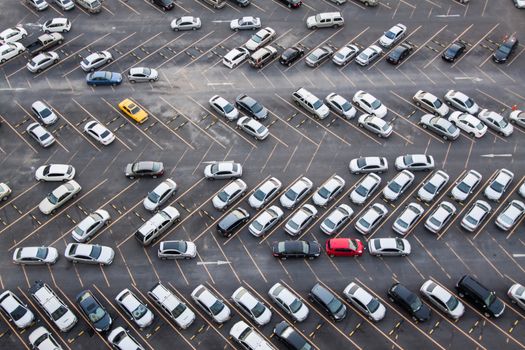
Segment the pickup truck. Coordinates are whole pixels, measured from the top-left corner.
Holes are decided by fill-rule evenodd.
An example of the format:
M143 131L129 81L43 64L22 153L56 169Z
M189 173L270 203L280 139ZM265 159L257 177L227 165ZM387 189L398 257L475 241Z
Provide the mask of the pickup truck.
M34 56L55 46L63 44L64 38L60 33L51 33L49 34L44 34L39 36L36 41L29 41L25 43L25 45L27 52Z

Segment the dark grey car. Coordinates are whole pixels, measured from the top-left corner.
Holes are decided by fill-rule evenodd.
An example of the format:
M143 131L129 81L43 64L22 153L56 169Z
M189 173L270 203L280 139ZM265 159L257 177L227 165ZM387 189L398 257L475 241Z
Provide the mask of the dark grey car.
M346 316L347 310L345 305L329 290L318 283L316 283L312 288L309 294L309 299L313 302L319 304L322 308L326 310L331 318L335 321L342 321Z
M430 114L426 114L421 117L419 124L425 129L428 129L434 132L445 140L454 140L458 138L460 134L460 130L452 123L445 118L444 118Z

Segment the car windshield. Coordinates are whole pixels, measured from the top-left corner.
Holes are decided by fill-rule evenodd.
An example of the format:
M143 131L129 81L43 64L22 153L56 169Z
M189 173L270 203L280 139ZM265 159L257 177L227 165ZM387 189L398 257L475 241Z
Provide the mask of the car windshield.
M223 191L222 191L220 192L219 192L217 196L218 196L219 199L223 202L227 202L229 198L229 194L227 192Z
M360 168L364 168L362 167L366 166L366 160L363 158L359 158L357 161L357 166Z
M372 108L375 110L381 107L381 102L377 99L375 99L372 103Z
M502 213L499 218L499 219L508 225L512 225L514 222L514 220L507 215L508 214Z
M218 300L210 307L210 311L211 311L213 315L217 315L218 314L224 309L225 305L221 302Z
M56 320L60 319L63 315L67 313L68 309L62 305L56 309L51 315L51 318L56 321Z
M385 33L385 36L390 39L394 39L395 37L395 33L391 32L393 31L389 31Z
M434 194L436 192L437 188L435 185L429 182L423 187L423 188L428 192L432 194Z
M314 61L314 62L318 60L319 58L317 54L315 53L311 53L310 55L309 53L308 59Z
M359 186L355 189L356 193L357 193L362 196L364 197L367 196L368 192L368 189L365 187L361 185Z
M352 105L347 101L343 103L341 107L343 111L347 111L351 109L352 107Z
M149 76L151 73L151 69L149 68L143 68L143 73L147 76Z
M400 184L394 181L388 184L388 188L392 190L393 192L398 193L401 189L401 188Z
M109 130L106 130L101 134L100 135L101 138L105 138L110 134Z
M100 257L102 249L101 247L97 245L93 245L92 248L90 255L90 257L94 259L98 259Z
M290 304L290 308L293 313L295 313L303 306L302 302L298 299L296 299Z
M473 106L474 105L474 101L470 98L467 98L466 102L465 100L464 102L466 106L467 107L469 108Z
M390 53L390 57L394 59L399 59L400 56L403 51L403 49L399 48L400 49L396 49Z
M57 204L58 200L58 198L52 193L50 193L47 198L50 203L53 204Z
M10 314L11 318L16 321L23 317L26 314L27 310L23 307L20 305L19 304Z
M259 129L257 131L258 134L262 134L265 130L267 128L263 125L261 125Z
M263 106L257 102L251 106L252 111L255 113L256 113L260 112L263 108Z
M370 301L367 305L367 309L372 313L373 313L379 308L380 304L375 298L374 298L370 300Z
M504 188L504 185L502 183L495 181L494 181L490 186L493 190L500 193L503 192Z
M154 203L158 203L159 199L160 199L160 195L153 191L148 193L148 200L149 200Z
M485 300L485 304L488 305L490 305L495 301L496 297L494 293L495 292L493 292L489 293L489 294Z
M464 182L460 182L457 186L457 189L464 193L468 193L470 191L471 187Z
M404 244L402 240L400 239L396 239L396 246L398 250L404 250Z
M481 122L479 123L477 123L476 128L479 130L483 130L484 126Z
M259 189L252 195L256 198L256 199L260 201L264 200L264 199L266 195L267 194L263 191Z
M399 226L406 229L406 227L407 229L409 225L404 220L400 219L399 218L396 222L398 226Z
M321 187L318 192L318 193L321 197L326 199L330 196L331 192L325 187Z
M327 306L331 313L335 314L336 313L343 307L343 305L337 298L333 298Z
M132 313L132 314L135 319L139 319L143 317L146 313L148 310L145 305L140 304Z
M46 108L40 111L40 113L41 117L44 118L49 117L47 116L51 115L51 111L47 108Z
M258 302L252 309L251 311L254 316L257 317L261 316L264 312L266 310L265 306Z
M446 303L447 306L449 310L455 310L459 303L459 301L454 297L452 295Z
M447 131L448 133L452 134L456 131L456 127L455 126L451 124L448 128Z
M253 35L251 39L253 41L256 43L260 43L262 39L261 37L257 35Z
M110 80L112 76L112 73L110 72L106 72L104 73L102 74L104 75L100 75L106 80Z
M477 225L478 221L479 220L477 220L473 217L470 215L469 214L466 218L466 219L470 224Z
M294 190L290 189L285 193L285 196L289 199L293 201L295 201L298 195Z
M140 110L141 109L137 106L133 104L134 105L130 105L129 108L131 113L134 114L138 113Z
M345 55L342 54L338 52L338 53L335 54L335 58L339 59L340 60L344 60L346 58Z
M370 223L363 218L362 217L359 221L359 224L365 228L369 228L370 227Z
M316 100L313 104L314 109L316 109L316 110L320 108L322 105L322 104L321 100L317 99L319 100Z
M103 310L100 306L96 306L96 309L88 315L90 320L90 321L94 323L99 321L100 320L105 317L106 313L104 309Z
M252 226L258 231L262 231L264 227L259 221L256 220L252 222Z
M39 247L36 254L36 257L40 259L45 259L47 256L48 252L48 248L43 247Z
M435 108L439 108L441 107L443 103L442 104L441 100L437 99L434 101L434 104Z
M417 311L418 310L422 307L422 303L420 299L420 298L414 296L410 302L410 306L413 311Z
M287 224L290 227L295 230L299 229L300 226L294 221L293 220L289 220Z
M440 221L433 216L430 219L430 221L433 225L438 227L441 226L441 221Z
M510 47L503 45L502 45L498 48L498 52L499 51L504 54L506 55L510 53L511 51Z
M233 111L234 109L233 105L229 103L227 103L227 104L223 106L223 109L225 113L229 113Z
M327 218L324 222L324 225L330 229L334 229L336 227L336 223L331 220Z
M178 304L176 308L172 310L171 314L176 318L180 316L186 309L186 306L184 304L180 303L181 304Z
M348 245L351 250L357 250L358 247L355 241L349 239L348 241Z

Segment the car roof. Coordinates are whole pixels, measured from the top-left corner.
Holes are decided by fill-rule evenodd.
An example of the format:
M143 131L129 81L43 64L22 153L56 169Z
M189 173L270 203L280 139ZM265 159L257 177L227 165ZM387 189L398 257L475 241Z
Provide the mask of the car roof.
M120 300L123 305L129 310L132 311L134 310L142 304L138 299L131 291L127 290L126 290L124 294L120 296Z
M350 244L351 239L338 237L339 238L334 238L330 239L330 246L332 249L347 248L351 245Z
M212 306L217 300L217 299L205 286L201 285L198 287L198 290L194 291L196 297L208 307Z
M381 249L386 249L397 248L397 238L375 238L374 241L378 241L380 243Z
M38 251L39 247L22 247L20 251L20 257L23 258L31 257L35 257Z

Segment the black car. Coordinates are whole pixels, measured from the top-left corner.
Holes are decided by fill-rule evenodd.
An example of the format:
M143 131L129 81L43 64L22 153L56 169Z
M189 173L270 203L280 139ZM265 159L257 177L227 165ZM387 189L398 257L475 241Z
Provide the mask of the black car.
M236 99L235 104L238 109L242 110L250 116L256 119L261 120L267 118L268 112L266 108L256 100L246 94L240 94Z
M519 42L515 36L507 37L504 41L493 54L492 59L495 63L502 63L506 62L512 53L518 46Z
M217 232L223 236L229 237L239 228L245 223L247 222L250 217L250 215L247 211L242 208L238 207L226 215L217 225Z
M273 332L289 349L296 350L312 350L313 346L299 333L285 321L282 321L275 326Z
M298 8L302 5L302 1L300 0L279 0L283 3L289 8Z
M421 300L416 294L412 292L403 285L399 283L395 283L388 291L388 296L391 301L399 306L409 313L412 318L416 321L423 322L429 320L431 312L429 307L424 304Z
M145 161L138 161L140 162L128 163L125 169L125 174L127 178L133 179L136 177L150 176L156 178L163 175L164 171L163 162Z
M496 295L494 291L491 291L469 275L465 275L456 283L456 289L460 297L464 298L473 304L488 317L500 317L503 313L505 309L505 305Z
M287 48L281 55L279 61L281 64L285 65L290 66L296 61L302 57L304 56L305 52L301 47L294 46L294 47Z
M312 288L309 293L309 297L312 302L316 302L326 310L334 321L339 321L343 320L346 316L347 310L345 305L330 291L318 283L316 283Z
M96 298L91 291L86 290L77 295L76 300L81 310L92 324L96 331L101 332L105 332L109 330L112 324L112 318L106 310L102 305Z
M241 7L248 7L246 6L250 5L250 0L231 0L233 3Z
M407 57L408 57L413 50L412 46L406 43L402 43L390 52L386 59L389 63L396 65L398 64Z
M173 0L151 0L152 3L160 7L162 10L167 11L171 10L174 8L175 4Z
M453 43L443 52L442 57L445 60L449 62L453 62L457 59L462 55L466 48L466 47L462 42L458 41L457 41Z
M313 259L319 257L321 252L321 247L319 243L315 241L291 240L275 242L272 245L273 256L283 259L285 259L289 257L294 258L306 258Z

